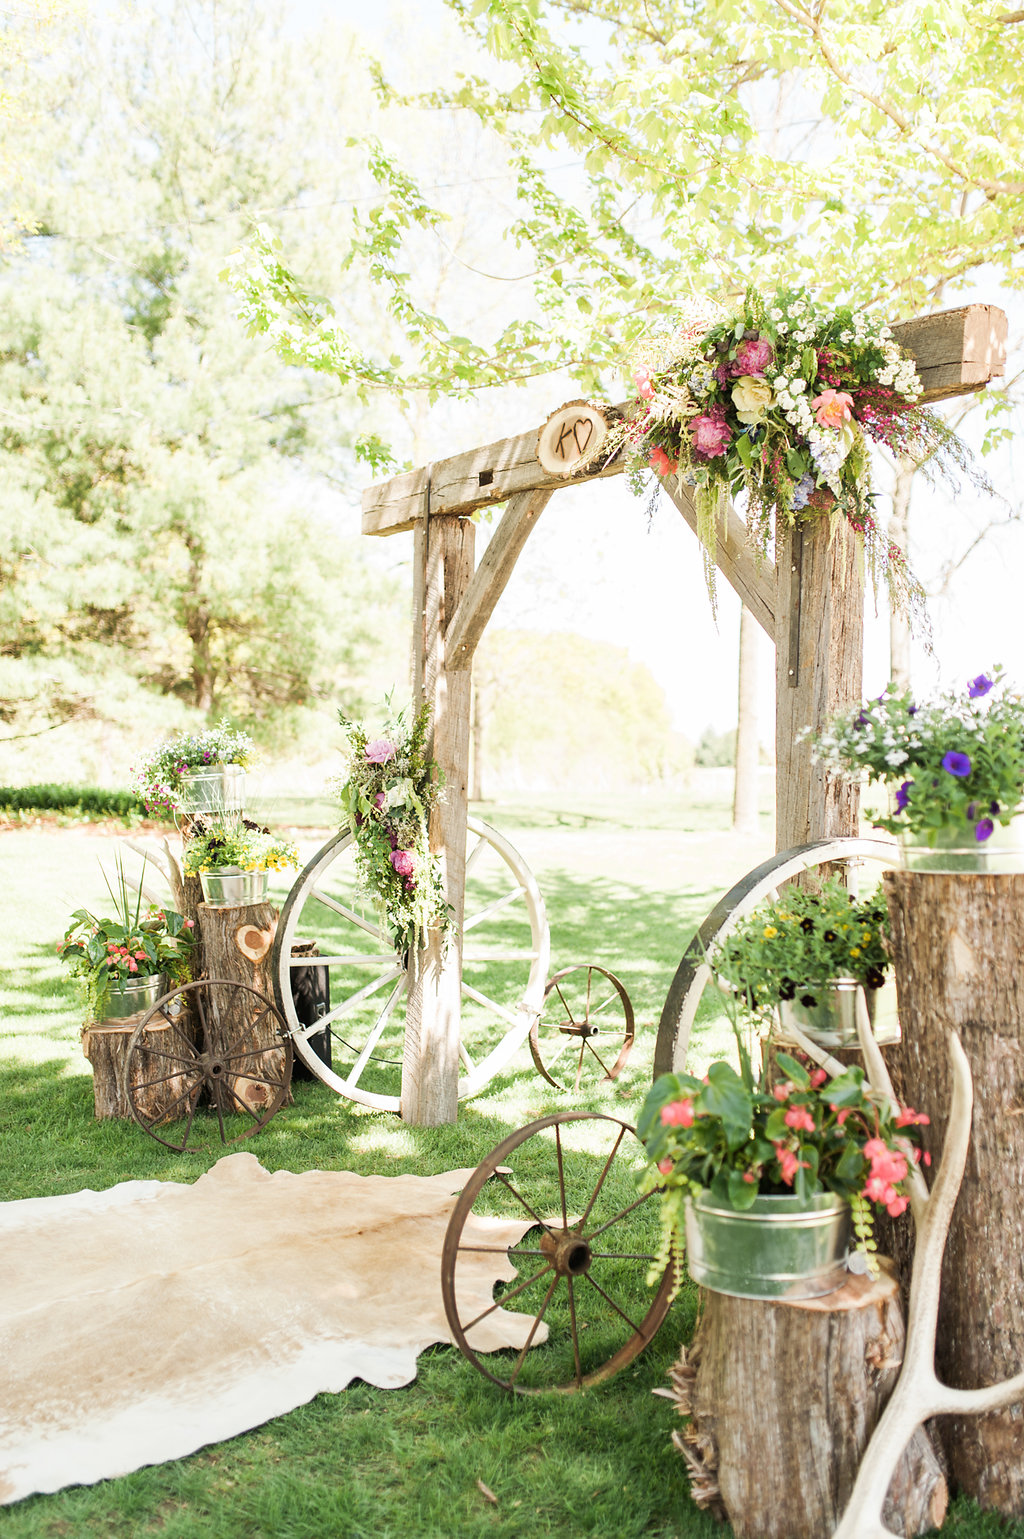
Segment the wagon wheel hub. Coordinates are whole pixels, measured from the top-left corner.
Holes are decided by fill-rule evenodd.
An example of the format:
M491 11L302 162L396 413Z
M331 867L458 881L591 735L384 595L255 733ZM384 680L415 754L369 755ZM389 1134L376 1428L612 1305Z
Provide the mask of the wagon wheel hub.
M585 1021L581 1022L571 1022L560 1025L557 1029L561 1035L572 1036L585 1039L598 1035L599 1029L596 1025Z
M576 1277L584 1275L590 1268L592 1257L590 1246L579 1233L563 1229L546 1231L540 1241L540 1250L549 1259L559 1277Z

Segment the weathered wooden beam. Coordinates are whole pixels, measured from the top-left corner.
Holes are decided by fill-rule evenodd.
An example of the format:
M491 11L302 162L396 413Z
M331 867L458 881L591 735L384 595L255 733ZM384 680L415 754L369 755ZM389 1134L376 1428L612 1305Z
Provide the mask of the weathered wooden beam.
M719 528L716 544L716 565L774 643L775 637L775 612L776 574L774 564L766 558L759 558L747 538L746 525L729 503L724 519L724 527ZM665 491L691 529L697 533L697 518L691 495L687 488L670 488L666 486Z
M1005 369L1008 323L1006 312L996 306L972 304L967 306L913 319L893 326L892 331L897 341L915 360L924 391L922 400L927 402L977 391L992 380L1003 376Z
M543 489L520 494L510 499L501 520L482 557L446 633L445 646L448 669L460 671L471 668L476 648L493 611L507 584L519 555L552 493Z
M370 486L363 494L363 534L386 535L410 529L421 513L426 486L430 479L432 514L469 514L478 508L504 502L512 495L541 488L550 490L620 473L624 468L621 455L606 466L566 478L551 474L538 463L537 452L538 427L516 437L505 439ZM901 346L915 358L924 387L923 402L974 392L1004 372L1008 317L995 306L976 304L899 323L892 328ZM624 403L613 409L619 414L629 412L631 403Z

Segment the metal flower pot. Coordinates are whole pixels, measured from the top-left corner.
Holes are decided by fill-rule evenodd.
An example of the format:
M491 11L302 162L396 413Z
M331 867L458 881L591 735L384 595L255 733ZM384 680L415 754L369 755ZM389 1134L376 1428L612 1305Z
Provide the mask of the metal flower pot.
M1018 811L1008 825L995 821L992 834L984 841L977 841L974 825L969 823L925 832L902 830L898 837L902 866L906 870L944 874L966 873L1009 874L1024 872L1024 813Z
M199 872L204 900L211 907L238 907L262 902L266 896L268 884L268 874L267 870L241 871L237 866Z
M806 1201L794 1195L758 1196L751 1209L742 1212L720 1205L707 1192L686 1201L685 1233L687 1267L692 1278L710 1290L734 1296L768 1300L813 1298L832 1292L844 1283L851 1225L849 1204L832 1193L823 1193Z
M104 1008L103 1021L114 1021L126 1019L150 1008L167 992L167 978L157 973L121 983L113 982Z
M182 812L192 815L211 812L242 811L245 803L245 770L237 764L216 764L203 769L189 772L182 775L178 792L179 807Z
M857 994L862 985L854 978L837 978L826 986L814 985L799 989L794 999L779 1001L779 1015L783 1033L788 1026L795 1026L818 1045L828 1048L857 1046L856 1012ZM874 1029L878 990L864 988L870 1022ZM817 1002L812 1007L801 1003L801 994L812 994ZM876 1040L883 1040L875 1029ZM886 1035L884 1041L892 1040L891 1035Z

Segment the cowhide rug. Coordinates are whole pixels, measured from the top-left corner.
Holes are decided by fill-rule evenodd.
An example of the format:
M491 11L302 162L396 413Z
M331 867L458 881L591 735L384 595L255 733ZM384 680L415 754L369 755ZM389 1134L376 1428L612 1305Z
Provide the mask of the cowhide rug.
M440 1250L454 1199L471 1172L462 1170L435 1176L362 1177L345 1172L268 1173L251 1153L227 1155L193 1185L137 1180L102 1191L0 1204L0 1503L123 1474L145 1465L175 1459L259 1425L325 1392L342 1391L355 1377L382 1388L404 1387L416 1377L416 1356L429 1345L451 1340L440 1296ZM516 1276L501 1252L466 1256L459 1269L461 1318L470 1319L491 1302L494 1281ZM473 1334L474 1345L484 1351L523 1345L530 1318L497 1309ZM483 1221L478 1233L488 1246L503 1247L518 1240L528 1225Z

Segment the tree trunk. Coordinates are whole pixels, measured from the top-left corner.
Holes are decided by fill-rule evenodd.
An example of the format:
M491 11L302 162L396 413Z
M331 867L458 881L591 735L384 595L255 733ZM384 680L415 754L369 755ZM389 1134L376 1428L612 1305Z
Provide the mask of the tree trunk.
M672 1374L676 1409L691 1418L686 1429L672 1438L689 1465L694 1501L727 1518L737 1539L830 1539L850 1496L862 1455L898 1377L905 1335L897 1279L885 1270L877 1281L854 1276L840 1289L825 1297L791 1303L770 1303L709 1293L694 1342ZM928 1434L920 1428L905 1452L889 1492L884 1516L895 1532L911 1537L941 1525L948 1501L942 1461Z
M253 995L233 987L213 990L203 1023L206 1053L224 1059L229 1099L235 1096L252 1112L259 1112L272 1100L272 1089L264 1080L278 1077L285 1067L285 1050L273 1047L278 1040L278 1020ZM275 997L269 959L277 925L277 911L267 902L252 905L224 907L200 904L198 913L208 979L246 985L272 1003ZM249 1065L259 1064L260 1079L246 1077L246 1053L261 1055ZM283 1104L291 1104L290 1091Z
M92 1065L95 1115L99 1119L111 1118L130 1119L132 1115L125 1082L128 1049L132 1036L142 1018L141 1014L116 1023L89 1023L83 1030L82 1042L83 1054ZM181 1105L181 1098L188 1087L181 1075L166 1078L167 1060L161 1056L165 1038L171 1033L170 1046L177 1057L180 1045L171 1026L157 1019L140 1040L140 1049L131 1060L132 1083L139 1111L153 1121L160 1121L167 1111Z
M1024 954L1024 875L943 874L897 871L883 877L893 928L893 953L903 1035L901 1045L886 1051L896 1094L930 1116L924 1144L937 1162L947 1125L950 1094L946 1034L951 1028L959 1033L974 1078L974 1111L968 1160L945 1251L936 1355L937 1372L950 1386L974 1388L1008 1378L1024 1367L1024 1212L1020 1200L1020 1179L1024 1164L1024 994L1021 987L1021 959ZM1024 1517L1024 1407L1018 1405L975 1418L941 1418L940 1430L949 1455L953 1483L983 1505L1015 1518ZM901 1264L908 1269L913 1243L912 1232L901 1229Z
M758 818L758 758L757 671L759 626L750 610L744 605L741 609L738 676L738 709L735 751L733 825L738 831L751 832L756 830Z

